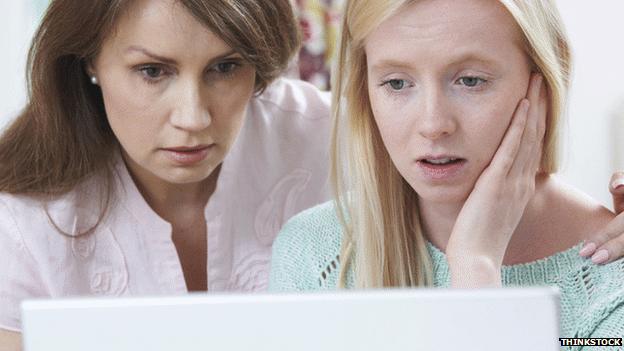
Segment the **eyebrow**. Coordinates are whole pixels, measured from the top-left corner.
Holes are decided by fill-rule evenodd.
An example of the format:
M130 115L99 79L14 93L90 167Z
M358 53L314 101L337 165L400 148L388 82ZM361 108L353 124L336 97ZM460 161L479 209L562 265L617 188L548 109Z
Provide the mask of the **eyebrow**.
M405 69L406 70L410 69L414 66L408 62L398 60L390 59L383 59L372 66L371 69L374 72L380 71L387 68Z
M126 53L130 53L137 52L149 57L155 60L168 64L174 65L177 63L176 60L153 53L146 49L140 46L132 45L125 50ZM238 53L232 49L211 59L209 65L215 62L233 55Z
M494 60L474 53L467 53L459 56L446 65L444 67L451 67L459 64L465 62L478 62L487 65L493 66L499 68L501 65ZM374 72L380 71L384 69L391 68L408 70L414 68L413 64L411 62L407 61L391 59L382 59L371 67L371 70Z

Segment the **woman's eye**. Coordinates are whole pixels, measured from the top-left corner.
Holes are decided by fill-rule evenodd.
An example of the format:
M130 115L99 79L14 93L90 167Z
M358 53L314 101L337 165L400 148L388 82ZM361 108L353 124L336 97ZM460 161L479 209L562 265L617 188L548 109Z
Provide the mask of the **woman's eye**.
M219 73L229 73L233 71L237 68L239 64L235 62L220 62L222 63L218 63L215 67L215 71Z
M391 79L386 82L393 90L402 90L406 85L406 81L402 79Z
M468 87L475 87L487 81L484 80L484 79L476 77L471 77L467 76L469 77L460 77L458 81L459 83Z
M154 66L144 66L139 69L139 71L143 74L146 79L151 80L156 80L160 78L165 74L164 70L162 67Z

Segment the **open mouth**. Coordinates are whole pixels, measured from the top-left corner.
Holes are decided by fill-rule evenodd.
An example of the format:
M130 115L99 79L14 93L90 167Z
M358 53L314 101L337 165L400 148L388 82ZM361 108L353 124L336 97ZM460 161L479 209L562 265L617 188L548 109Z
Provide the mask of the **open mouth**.
M418 160L417 163L422 175L427 179L434 181L443 181L453 179L461 174L466 168L467 160L463 158L440 156L438 157L426 157Z
M466 160L462 158L458 158L446 157L447 158L426 159L422 159L418 161L429 165L438 166L442 166L456 164L464 161Z

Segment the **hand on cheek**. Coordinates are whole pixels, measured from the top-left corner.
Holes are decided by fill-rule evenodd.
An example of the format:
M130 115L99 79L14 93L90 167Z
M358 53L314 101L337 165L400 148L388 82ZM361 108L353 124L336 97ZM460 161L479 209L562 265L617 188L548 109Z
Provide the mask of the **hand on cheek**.
M543 79L540 74L532 74L526 98L520 101L504 137L489 166L482 172L457 219L447 246L447 254L451 271L451 284L456 287L481 286L500 286L500 268L509 242L535 189L535 177L541 162L543 140L545 131L547 108L546 93L542 83Z

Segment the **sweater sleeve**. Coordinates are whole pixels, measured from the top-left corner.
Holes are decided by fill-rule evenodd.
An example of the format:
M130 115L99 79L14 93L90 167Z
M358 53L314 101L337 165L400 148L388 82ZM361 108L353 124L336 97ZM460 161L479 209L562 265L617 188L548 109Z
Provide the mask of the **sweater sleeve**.
M586 292L592 302L583 313L576 336L584 338L624 338L624 258L620 260L596 269L598 277L594 276L593 279L601 283L600 285L590 285ZM624 350L624 346L600 346L600 350ZM597 347L586 347L581 350L591 351Z
M597 325L590 335L591 338L617 338L621 339L624 338L624 303L620 303L619 305L609 312L607 316ZM624 351L624 346L601 346L599 350ZM594 347L586 347L580 350L591 351L597 349ZM624 294L624 290L620 293ZM622 339L620 343L624 342Z
M0 198L0 329L15 331L21 331L21 314L20 305L21 301L27 298L43 297L46 290L37 268L36 261L26 246L8 206Z
M273 244L273 249L271 266L269 284L269 291L276 292L303 291L312 289L307 282L312 274L309 269L309 261L306 257L305 252L309 251L304 248L305 243L302 239L305 235L305 226L302 226L299 215L294 217L285 224Z
M342 230L335 213L333 202L327 202L304 211L290 219L283 227L273 245L272 264L269 285L269 291L302 291L334 289L339 267L339 255L342 236Z

